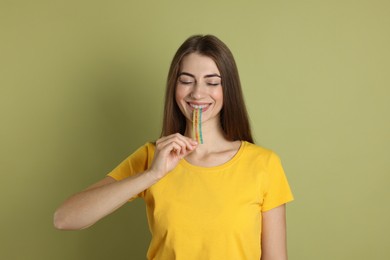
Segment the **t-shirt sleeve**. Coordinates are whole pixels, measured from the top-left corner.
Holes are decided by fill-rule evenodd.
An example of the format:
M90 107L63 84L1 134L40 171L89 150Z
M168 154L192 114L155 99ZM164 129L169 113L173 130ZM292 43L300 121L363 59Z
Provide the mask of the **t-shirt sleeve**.
M262 211L267 211L274 208L293 200L293 196L282 165L280 159L276 154L272 152L269 158L266 170L266 174L265 178L266 182L263 200Z
M148 143L139 148L133 153L129 156L123 161L115 168L109 173L106 175L113 178L118 181L122 180L129 177L143 172L148 169L151 163L152 158L154 150L150 148L152 144ZM144 193L143 191L131 199L132 200L138 197L143 197Z

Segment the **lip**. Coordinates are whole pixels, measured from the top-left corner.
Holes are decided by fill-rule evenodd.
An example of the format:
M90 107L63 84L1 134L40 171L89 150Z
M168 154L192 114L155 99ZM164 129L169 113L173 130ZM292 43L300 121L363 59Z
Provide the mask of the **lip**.
M195 110L196 108L193 106L197 106L202 107L202 112L204 112L208 110L211 104L212 103L208 103L192 102L188 102L187 100L187 104L191 111Z

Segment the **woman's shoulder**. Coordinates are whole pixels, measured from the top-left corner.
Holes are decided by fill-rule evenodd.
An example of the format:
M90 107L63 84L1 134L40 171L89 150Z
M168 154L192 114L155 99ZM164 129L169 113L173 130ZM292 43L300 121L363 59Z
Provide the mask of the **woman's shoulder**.
M252 143L248 142L244 142L244 152L245 156L244 157L252 162L257 162L261 164L270 166L275 165L281 164L281 160L278 154L271 149Z
M153 157L155 149L155 144L152 142L147 142L145 143L137 148L138 149L133 150L133 152L128 156L127 160L130 160L135 158L138 159L145 158L145 159Z
M147 149L149 149L154 150L155 148L155 142L153 141L149 141L147 142L142 146L145 147Z
M270 160L280 160L279 155L272 149L256 144L244 141L244 149L246 152L246 153L258 158L261 158L267 161Z
M249 152L257 154L268 155L269 155L275 152L274 151L270 149L260 145L253 143L245 141L243 141L244 149Z

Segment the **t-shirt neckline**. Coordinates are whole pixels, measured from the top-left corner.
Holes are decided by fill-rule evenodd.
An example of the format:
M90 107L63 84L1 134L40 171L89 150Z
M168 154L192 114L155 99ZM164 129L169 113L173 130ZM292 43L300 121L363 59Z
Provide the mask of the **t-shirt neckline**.
M215 166L210 167L200 166L194 165L188 162L187 160L183 159L178 163L184 167L185 167L195 171L205 172L218 171L228 167L235 163L239 158L243 152L245 147L247 144L247 142L242 140L240 146L238 150L232 158L226 162L222 164Z

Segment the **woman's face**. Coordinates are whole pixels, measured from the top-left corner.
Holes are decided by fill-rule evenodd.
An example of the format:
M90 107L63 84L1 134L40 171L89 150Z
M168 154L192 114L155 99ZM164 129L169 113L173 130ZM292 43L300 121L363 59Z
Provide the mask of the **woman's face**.
M219 117L223 104L223 94L221 82L221 75L214 61L208 57L197 53L193 53L186 56L182 60L179 75L176 87L176 101L181 111L188 120L191 121L194 108L202 108L202 121L203 123L214 120L219 123Z

